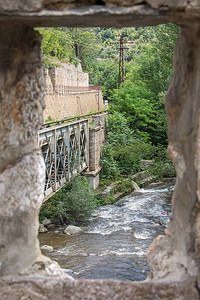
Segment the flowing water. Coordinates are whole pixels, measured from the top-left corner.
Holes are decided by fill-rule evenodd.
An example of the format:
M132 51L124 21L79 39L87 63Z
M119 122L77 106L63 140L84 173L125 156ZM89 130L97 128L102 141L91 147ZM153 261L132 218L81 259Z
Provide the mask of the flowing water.
M47 233L43 233L39 235L41 246L45 244L53 246L54 250L51 252L44 251L45 255L58 262L63 269L75 278L85 278L89 279L104 278L110 278L128 281L135 281L144 280L148 274L148 266L146 260L146 253L150 244L157 235L162 234L168 221L171 207L171 199L174 185L174 181L166 184L151 185L150 187L142 189L138 192L133 192L129 195L124 197L113 205L109 205L103 206L95 210L92 216L89 225L80 227L85 231L81 235L73 236L63 234L63 228L52 229Z

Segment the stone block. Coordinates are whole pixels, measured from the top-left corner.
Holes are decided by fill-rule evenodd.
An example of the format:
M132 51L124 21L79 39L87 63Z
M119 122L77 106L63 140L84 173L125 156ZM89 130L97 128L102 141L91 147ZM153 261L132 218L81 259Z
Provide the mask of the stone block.
M101 168L102 167L98 167L95 171L88 171L84 172L84 174L90 181L90 187L94 190L96 190L99 185L99 179Z
M64 280L53 278L49 278L42 276L9 276L0 278L0 300L24 300L28 299L33 300L123 300L150 300L154 299L165 300L186 300L190 299L195 300L199 300L199 295L196 282L194 278L189 279L185 281L167 282L143 282L139 283L131 282L124 282L116 280Z

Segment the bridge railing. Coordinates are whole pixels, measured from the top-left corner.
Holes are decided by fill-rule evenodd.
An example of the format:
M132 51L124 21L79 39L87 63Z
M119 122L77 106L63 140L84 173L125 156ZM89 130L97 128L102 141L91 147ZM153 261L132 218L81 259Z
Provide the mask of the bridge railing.
M50 94L54 93L59 94L68 94L81 93L96 92L100 92L101 90L101 86L95 86L91 85L87 86L73 86L57 85L54 87L51 85L46 85L45 88L46 94Z
M89 164L89 123L88 119L84 119L69 123L66 123L59 125L41 129L38 132L38 143L42 151L45 163L46 175L45 187L44 196L44 201L47 199L62 187L66 183L72 178L76 176L79 173L86 169Z
M90 113L87 114L74 117L69 117L61 120L49 122L43 124L41 128L41 129L44 128L48 128L48 127L60 125L64 123L68 123L74 121L78 121L82 119L87 119L92 118L92 117L101 115L109 112L109 110L103 110L101 111Z

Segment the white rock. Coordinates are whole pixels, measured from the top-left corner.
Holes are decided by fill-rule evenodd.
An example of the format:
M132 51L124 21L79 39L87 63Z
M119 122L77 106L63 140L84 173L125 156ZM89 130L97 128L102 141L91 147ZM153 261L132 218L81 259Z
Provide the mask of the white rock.
M51 220L46 218L42 221L43 226L44 225L48 225L51 224Z
M65 234L72 235L79 234L83 232L83 231L80 227L72 225L70 225L66 227L64 231Z
M41 250L53 251L53 247L48 245L43 245L41 248Z
M38 228L39 233L43 233L48 232L48 230L43 224L39 224L39 230Z

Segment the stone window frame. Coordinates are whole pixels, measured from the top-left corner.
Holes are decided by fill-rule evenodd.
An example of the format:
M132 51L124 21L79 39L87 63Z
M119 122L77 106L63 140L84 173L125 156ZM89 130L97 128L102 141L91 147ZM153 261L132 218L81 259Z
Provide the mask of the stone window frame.
M200 12L198 1L170 0L126 1L121 4L118 0L105 1L106 5L101 2L69 2L71 6L62 1L30 1L25 5L19 0L14 3L8 1L0 3L1 12L0 19L1 25L0 32L1 36L0 55L1 59L0 78L1 95L0 126L1 155L0 160L0 234L0 275L0 299L21 299L27 297L34 299L151 299L199 299L200 228L199 179L200 160L199 141L199 80L200 75L199 64L200 60L199 23ZM40 35L32 31L32 26L98 26L102 24L109 26L144 26L161 24L172 21L181 27L175 53L173 75L166 97L166 108L169 122L168 129L169 143L168 152L175 164L177 175L176 186L172 201L172 217L164 236L158 236L150 247L148 253L148 258L151 272L148 281L137 283L129 283L111 280L73 280L67 279L57 265L41 255L37 238L38 213L42 200L42 192L44 184L44 165L35 142L35 136L42 121L42 113L44 106L43 72L40 48Z

